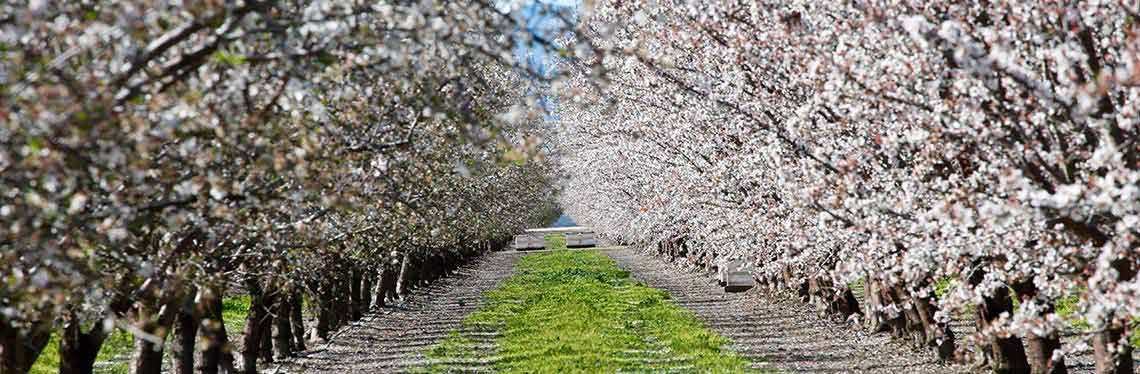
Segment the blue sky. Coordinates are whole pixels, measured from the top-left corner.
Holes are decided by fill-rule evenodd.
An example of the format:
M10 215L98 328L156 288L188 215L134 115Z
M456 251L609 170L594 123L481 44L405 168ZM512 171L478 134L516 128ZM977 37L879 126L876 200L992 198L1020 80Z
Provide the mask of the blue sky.
M551 77L554 73L553 60L554 56L553 52L539 42L534 41L528 42L527 34L536 35L546 40L554 40L569 27L557 13L561 13L572 23L576 17L579 0L518 0L512 1L499 2L498 7L503 11L509 10L523 21L526 33L520 35L514 49L515 55L524 67L535 72L540 76ZM535 84L532 88L539 92L531 92L539 98L539 103L549 113L553 113L555 102L547 86Z

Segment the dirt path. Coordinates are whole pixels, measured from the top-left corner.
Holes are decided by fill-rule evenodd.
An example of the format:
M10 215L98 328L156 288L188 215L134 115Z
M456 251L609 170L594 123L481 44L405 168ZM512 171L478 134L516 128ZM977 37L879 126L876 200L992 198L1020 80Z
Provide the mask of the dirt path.
M650 286L668 291L679 305L691 310L711 329L732 340L735 350L753 361L755 368L794 372L821 373L943 373L966 372L968 368L940 365L928 352L917 352L893 341L884 334L867 334L818 317L817 312L809 305L792 300L777 300L753 291L727 294L708 277L700 273L681 271L675 266L633 249L603 250L622 267L630 271L632 276Z
M425 365L426 361L423 352L456 329L462 331L461 320L480 306L482 293L512 275L514 265L523 254L512 251L490 253L459 269L454 273L427 286L413 291L406 304L398 307L387 307L338 332L327 347L320 346L281 366L276 373L329 373L342 374L399 372ZM469 332L464 335L474 336L490 347L494 334ZM474 371L487 370L478 364L466 363Z

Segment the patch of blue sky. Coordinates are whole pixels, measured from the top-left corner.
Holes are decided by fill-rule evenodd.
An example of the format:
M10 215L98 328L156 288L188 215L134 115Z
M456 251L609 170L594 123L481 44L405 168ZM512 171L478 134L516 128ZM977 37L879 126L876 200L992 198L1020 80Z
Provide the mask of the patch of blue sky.
M514 0L512 1L501 1L496 4L500 11L509 12L519 19L519 24L523 26L516 30L514 52L522 68L527 69L534 77L551 78L555 73L555 60L558 56L556 48L551 44L558 38L566 34L576 21L577 10L581 0ZM547 85L543 84L537 79L532 79L531 94L538 98L538 102L548 114L553 113L555 100Z

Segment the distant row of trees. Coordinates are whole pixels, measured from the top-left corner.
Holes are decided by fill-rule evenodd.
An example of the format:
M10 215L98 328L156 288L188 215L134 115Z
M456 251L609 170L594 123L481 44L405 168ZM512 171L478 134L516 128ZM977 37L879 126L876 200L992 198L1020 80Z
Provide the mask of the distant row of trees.
M484 1L389 3L336 1L138 2L37 1L0 3L0 257L0 374L27 372L53 334L59 338L63 373L90 373L101 345L111 332L124 329L136 338L131 373L160 373L164 349L172 349L174 373L258 372L258 362L304 350L308 339L325 339L333 330L421 282L439 277L474 255L503 247L514 232L550 221L556 214L551 164L536 156L526 86L531 79L547 80L518 67L512 49L519 43L549 43L527 33L510 13ZM220 322L223 297L249 295L251 306L243 335L228 337ZM312 323L301 318L302 299L311 307Z
M715 266L718 259L744 258L756 265L756 278L766 285L796 291L839 313L863 313L871 329L891 331L938 352L943 359L984 361L997 372L1064 373L1073 355L1093 350L1098 373L1133 373L1132 337L1140 311L1140 26L1135 2L1036 2L930 1L918 3L704 1L658 7L637 2L603 1L592 7L583 34L607 53L593 55L608 72L601 91L587 69L565 85L579 93L574 105L561 106L561 162L570 175L562 198L573 217L623 240L653 247L703 266ZM972 313L978 330L968 341L952 335L950 319ZM868 305L856 306L848 285L865 283Z

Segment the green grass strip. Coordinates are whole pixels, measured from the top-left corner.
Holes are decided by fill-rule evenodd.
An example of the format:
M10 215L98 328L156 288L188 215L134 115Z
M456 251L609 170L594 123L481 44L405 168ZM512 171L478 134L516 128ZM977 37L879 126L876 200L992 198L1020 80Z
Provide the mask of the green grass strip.
M517 273L498 288L485 294L486 305L467 318L465 323L468 330L477 331L495 330L501 333L494 341L494 371L507 373L564 372L714 372L723 373L747 371L748 361L727 349L728 340L706 329L689 311L675 305L666 292L633 282L628 272L617 267L611 259L595 251L556 251L524 256L516 266ZM432 365L426 368L426 372L447 372L482 356L493 355L487 348L479 348L471 337L461 333L454 333L426 353Z

